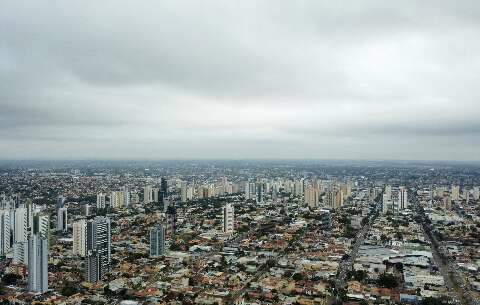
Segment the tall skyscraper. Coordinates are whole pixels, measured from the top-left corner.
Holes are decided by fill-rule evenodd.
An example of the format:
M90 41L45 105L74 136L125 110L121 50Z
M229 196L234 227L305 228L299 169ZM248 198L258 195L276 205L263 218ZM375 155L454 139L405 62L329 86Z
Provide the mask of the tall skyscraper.
M398 207L400 210L407 209L408 209L408 201L407 188L403 186L401 186L399 187L398 198Z
M27 208L16 208L14 212L15 214L14 237L14 241L17 242L27 242L28 232Z
M81 219L73 223L73 255L77 255L83 257L87 256L86 255L86 246L87 222L85 219Z
M161 193L159 188L152 188L152 202L157 202L158 204L159 200L159 194Z
M153 199L152 186L148 185L147 184L144 188L144 203L149 203L153 202Z
M256 202L259 203L263 202L264 200L264 187L263 183L259 183L261 182L257 183L256 184Z
M92 212L92 205L90 204L85 204L83 207L83 215L86 217L90 216Z
M223 194L228 193L229 193L228 190L228 181L227 177L222 177L221 180L221 185Z
M168 184L166 178L161 178L161 184L160 191L164 193L165 194L167 194L168 190Z
M102 280L103 277L101 265L101 259L99 254L96 250L92 250L87 253L87 255L85 259L85 266L86 270L85 279L88 282L94 283Z
M180 190L181 200L182 202L186 202L187 200L187 183L183 181L182 180Z
M480 198L480 188L477 186L476 185L473 189L473 199L475 200L479 200Z
M96 205L97 209L102 209L106 208L106 194L104 193L100 193L98 194L97 195L97 200Z
M38 214L37 212L37 214L33 216L33 234L38 234L39 236L48 240L49 236L50 226L50 220L48 215L42 214Z
M464 189L464 198L466 201L466 203L468 203L470 199L470 191L466 186Z
M61 207L63 208L59 208L57 212L57 231L67 232L68 214L67 208L65 207Z
M304 200L305 204L311 208L314 208L318 206L319 198L319 193L318 189L312 186L308 186L305 192Z
M59 195L57 198L56 209L63 208L65 203L65 197L63 195Z
M452 185L451 192L451 199L454 201L458 201L460 198L460 187L457 185Z
M129 207L130 207L131 200L130 199L130 192L127 186L126 185L123 189L124 195L124 206L128 208Z
M28 289L33 292L42 293L46 292L48 289L48 243L47 239L43 238L37 234L33 234L35 235L30 236L28 242Z
M150 230L150 256L154 257L156 256L160 256L165 254L165 237L166 231L164 226L162 225L157 225L156 227Z
M382 211L384 214L390 211L392 211L393 207L393 204L391 198L391 191L390 194L386 191L385 192L383 195L382 207Z
M87 271L86 277L89 282L96 282L102 279L106 273L110 271L111 257L111 226L110 219L106 217L98 216L87 222L87 253L86 266Z
M24 241L26 242L15 242L13 245L13 263L16 264L28 264L28 241Z
M335 209L340 207L343 205L343 201L342 194L339 190L333 190L326 193L326 206L330 207Z
M167 207L165 215L166 217L166 234L172 236L175 234L176 228L177 214L176 209L172 204Z
M228 234L232 234L234 231L234 208L232 204L227 202L223 208L223 232Z
M250 188L250 184L247 180L247 182L245 182L244 193L245 200L247 200L251 199Z
M385 187L384 198L388 201L390 201L392 198L392 189L391 185L386 185Z
M11 244L11 234L10 225L11 227L10 220L10 214L8 210L0 210L0 256L4 256L6 254L10 252Z
M27 225L29 229L33 228L33 219L35 207L35 205L32 201L31 199L27 199L26 204L25 202L25 207L27 210Z
M294 186L294 195L297 196L302 196L304 191L304 180L303 179L295 181Z
M124 199L125 192L123 191L112 191L110 197L110 206L115 209L119 209L124 207L125 203L125 197Z

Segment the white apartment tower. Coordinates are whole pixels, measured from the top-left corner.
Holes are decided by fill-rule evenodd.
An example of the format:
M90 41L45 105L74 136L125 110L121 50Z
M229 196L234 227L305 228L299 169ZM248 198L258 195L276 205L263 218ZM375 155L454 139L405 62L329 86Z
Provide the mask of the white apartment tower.
M223 208L223 232L228 234L232 234L234 231L234 208L232 204L227 202Z
M125 204L125 200L124 195L125 197L125 192L123 191L112 191L110 197L110 206L115 209L123 208Z
M453 201L457 201L460 200L460 189L459 185L452 185L451 192L451 198Z
M49 216L44 214L37 214L33 216L33 234L37 234L41 237L47 239L48 239L49 236L50 224Z
M403 186L401 186L399 187L398 198L398 206L399 210L409 209L408 208L408 197L407 188Z
M390 201L392 198L392 189L391 185L386 185L384 195L384 197L383 198L388 200L386 201Z
M144 187L144 203L149 203L153 202L153 191L152 186L148 185Z
M68 215L68 211L66 207L62 207L64 208L59 208L57 214L57 231L67 232Z
M477 186L476 185L473 189L473 199L475 200L479 200L480 198L480 188Z
M106 194L104 193L100 193L98 194L97 195L97 201L96 203L97 209L104 209L106 206Z
M28 228L27 209L25 208L17 208L16 210L15 208L14 230L14 242L27 242L28 232Z
M77 255L83 257L87 256L86 255L86 241L87 223L85 219L81 219L73 223L73 255Z
M10 252L11 245L10 236L10 214L8 210L0 210L0 256L2 256Z

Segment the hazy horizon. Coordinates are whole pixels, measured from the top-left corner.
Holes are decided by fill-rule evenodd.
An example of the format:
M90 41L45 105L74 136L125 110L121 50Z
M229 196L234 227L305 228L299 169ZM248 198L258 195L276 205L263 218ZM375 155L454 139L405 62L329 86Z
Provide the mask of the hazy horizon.
M253 160L257 159L298 160L480 161L480 89L480 1L413 1L393 2L365 0L344 4L327 1L249 1L233 2L149 1L55 2L39 1L25 3L7 0L0 3L0 26L3 30L0 48L0 160L189 160L194 159Z

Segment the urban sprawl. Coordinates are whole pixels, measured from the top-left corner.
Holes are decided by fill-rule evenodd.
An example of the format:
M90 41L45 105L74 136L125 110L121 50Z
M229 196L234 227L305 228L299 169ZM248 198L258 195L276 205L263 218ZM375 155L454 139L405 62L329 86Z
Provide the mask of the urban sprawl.
M480 304L480 164L411 162L227 161L103 162L98 161L46 162L0 162L0 304L309 304Z

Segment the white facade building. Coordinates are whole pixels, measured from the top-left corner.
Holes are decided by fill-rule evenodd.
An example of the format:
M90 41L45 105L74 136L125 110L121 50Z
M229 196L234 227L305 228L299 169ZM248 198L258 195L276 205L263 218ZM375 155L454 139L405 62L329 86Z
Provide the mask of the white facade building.
M232 204L231 203L227 203L223 208L223 232L229 234L233 233L234 231L234 208Z

